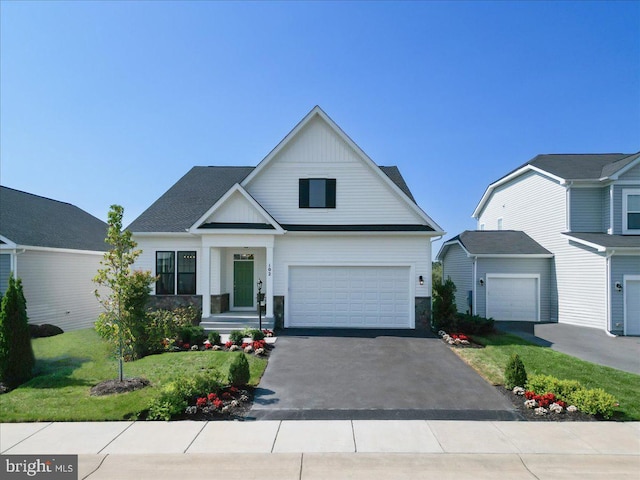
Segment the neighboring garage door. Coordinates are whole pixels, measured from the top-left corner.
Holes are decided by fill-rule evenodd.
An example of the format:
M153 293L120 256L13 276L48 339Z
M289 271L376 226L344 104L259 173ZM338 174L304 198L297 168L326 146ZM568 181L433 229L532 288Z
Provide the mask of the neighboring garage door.
M495 320L512 321L539 321L539 277L512 275L487 275L486 285L487 305L487 311L486 316Z
M411 316L412 302L410 296L410 267L364 266L290 266L289 271L288 326L293 327L333 327L356 328L411 328Z
M625 335L640 335L640 276L624 276L624 297L625 305L624 309L625 317Z

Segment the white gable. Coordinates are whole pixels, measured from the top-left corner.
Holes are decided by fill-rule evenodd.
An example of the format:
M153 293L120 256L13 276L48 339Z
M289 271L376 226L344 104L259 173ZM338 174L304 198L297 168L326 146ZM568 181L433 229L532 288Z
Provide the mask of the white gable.
M203 223L269 223L263 214L240 193L236 190L232 195L211 214Z
M314 109L257 168L243 183L247 191L281 224L429 224L437 231L442 230L386 177L384 173L319 109ZM336 208L326 209L299 208L299 178L336 178Z

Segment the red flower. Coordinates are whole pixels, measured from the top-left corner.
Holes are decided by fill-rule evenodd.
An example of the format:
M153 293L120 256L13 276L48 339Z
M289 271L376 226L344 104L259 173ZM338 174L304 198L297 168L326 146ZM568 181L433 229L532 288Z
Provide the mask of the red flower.
M566 402L565 402L561 400L556 400L556 402L555 403L562 407L566 409L567 405Z
M534 397L536 396L535 392L531 391L526 391L524 395L527 400L534 399L535 399Z
M251 344L244 342L243 341L241 348L243 348L243 349L249 346Z
M212 348L212 344L208 343L207 343L204 345L205 349L210 349Z
M226 349L227 348L231 348L230 347L235 344L231 341L227 341L225 344Z
M199 397L196 402L197 407L199 407L201 408L206 406L207 404L207 398L203 397Z
M228 390L231 394L235 394L238 393L238 389L234 386L232 386L228 388Z
M214 402L217 397L218 396L214 393L209 393L207 397L210 402Z
M191 346L187 343L185 343L181 346L185 349L189 349L190 347Z
M227 400L228 400L232 399L232 395L228 392L223 392L221 395L222 399Z
M266 343L264 340L260 340L258 341L254 341L252 344L252 345L255 351L256 350L260 348L265 348Z
M218 409L222 408L223 404L222 400L218 399L217 399L212 402L215 408Z

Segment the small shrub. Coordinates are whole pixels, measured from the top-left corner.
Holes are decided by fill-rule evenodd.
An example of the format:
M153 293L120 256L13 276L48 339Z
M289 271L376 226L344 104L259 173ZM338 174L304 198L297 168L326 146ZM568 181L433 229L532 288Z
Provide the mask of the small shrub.
M467 334L486 334L491 333L494 329L494 320L491 318L487 318L476 315L472 315L465 313L457 313L452 322L453 324L451 330Z
M229 372L228 379L230 384L237 387L244 386L249 382L250 374L249 368L249 364L245 355L242 353L237 355L230 367Z
M189 326L184 326L179 329L178 337L183 343L191 345L198 345L202 343L207 337L203 328L198 326L187 325Z
M446 330L449 329L451 322L455 320L457 309L455 301L456 286L450 277L444 283L433 285L433 318L432 325L435 332L442 329Z
M578 410L588 414L595 415L599 414L608 419L613 415L615 407L618 405L616 399L601 388L591 389L582 388L571 393L568 398L568 403L575 405Z
M147 419L150 420L169 420L174 416L183 413L188 405L190 400L196 397L219 392L222 388L221 376L217 370L212 369L207 372L187 377L183 376L179 377L163 386L158 397L151 402Z
M208 339L211 344L214 345L219 345L221 342L221 337L218 331L211 331L208 335Z
M250 331L250 335L253 341L259 341L264 339L265 338L265 334L260 330L258 329L254 329Z
M245 336L245 334L243 331L235 330L230 333L229 337L229 341L230 341L235 345L241 345Z
M182 325L187 325L198 326L201 320L202 316L200 309L192 305L182 306L174 308L172 311L176 318L178 323Z
M559 398L565 400L574 392L583 388L579 382L574 380L561 380L549 375L532 375L527 382L527 389L539 393L552 392Z
M527 375L525 367L518 354L513 353L505 368L504 377L505 387L510 390L517 386L524 387L527 383Z

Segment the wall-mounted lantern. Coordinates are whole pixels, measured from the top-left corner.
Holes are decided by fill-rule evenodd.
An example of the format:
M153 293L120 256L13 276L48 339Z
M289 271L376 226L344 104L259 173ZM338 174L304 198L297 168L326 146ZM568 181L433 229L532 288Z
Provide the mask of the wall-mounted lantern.
M616 282L615 285L616 290L619 292L621 292L623 288L621 283L620 282Z
M485 281L483 280L485 279L481 278L479 280L479 284L480 286L484 286Z
M424 285L424 280L422 275L420 275L419 278L419 285Z

